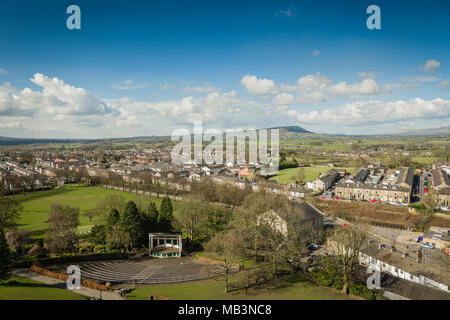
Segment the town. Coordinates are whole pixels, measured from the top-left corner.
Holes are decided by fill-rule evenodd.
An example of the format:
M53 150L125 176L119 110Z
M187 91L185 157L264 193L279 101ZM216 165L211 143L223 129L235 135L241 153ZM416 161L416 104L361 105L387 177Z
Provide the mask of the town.
M404 319L419 310L446 314L450 293L450 49L449 5L443 1L361 1L305 0L258 1L214 0L182 1L117 1L81 0L71 3L45 0L0 2L0 199L0 303L18 317L24 311L61 317L73 306L56 313L53 308L69 300L80 300L84 314L92 314L85 306L101 310L101 317L128 318L141 307L145 316L218 319L234 317L301 318L311 314L325 318L344 315L391 317L395 311ZM35 307L40 300L52 300L50 308ZM420 300L434 300L428 309Z
M174 164L171 160L171 142L167 139L141 139L134 142L117 140L104 149L94 145L99 142L35 144L2 147L0 158L1 185L4 197L26 204L28 198L60 191L75 192L91 190L107 196L96 205L81 212L77 240L62 251L67 253L77 247L84 255L116 252L113 248L134 254L141 251L138 238L131 246L107 240L94 240L102 229L103 217L113 201L126 201L107 192L117 192L133 196L139 210L150 204L168 200L175 209L165 227L157 226L158 219L142 230L149 232L149 257L158 258L191 256L208 263L218 255L208 252L225 226L240 217L236 216L242 209L256 201L263 203L287 201L283 206L290 206L301 215L292 222L285 210L269 210L261 216L274 223L277 229L287 235L292 223L301 229L310 229L316 236L303 238L308 249L295 264L297 268L311 268L315 260L328 254L331 247L325 243L331 239L326 229L344 228L362 221L370 225L367 236L370 240L364 252L378 261L395 266L410 277L409 281L429 289L422 291L438 299L444 294L449 282L447 263L442 264L449 252L450 242L449 177L450 169L448 161L436 161L433 152L439 154L441 149L420 152L428 156L419 158L426 164L415 163L403 152L395 158L385 158L386 166L380 159L379 147L369 143L364 152L327 151L309 140L312 147L307 152L311 163L301 157L306 154L302 146L283 146L280 151L280 170L274 176L262 176L259 171L266 165L255 163L196 164L192 161L182 164ZM173 282L172 278L148 277L146 270L164 267L144 264L140 267L134 262L125 263L120 272L111 269L110 263L99 261L85 264L81 270L85 278L102 283L113 283L117 290L126 295L128 281L145 284ZM28 218L20 218L25 227L31 230L20 250L26 259L17 265L32 263L29 257L37 253L40 259L49 259L53 256L49 237L35 236L46 230L35 228ZM190 219L201 213L229 217L211 231L190 223ZM193 265L187 274L174 264L180 279L205 279L221 273L218 269L209 267L202 270ZM406 283L386 295L392 297L405 295L414 298L424 298L413 294L413 283ZM297 129L282 127L281 134L290 134ZM63 272L57 264L46 268L51 271ZM262 253L255 261L263 265L266 258ZM224 269L234 274L237 262ZM242 261L249 253L234 253ZM300 135L311 139L315 134L307 133ZM282 144L292 144L293 139L287 138ZM40 224L45 227L46 213ZM393 276L402 279L397 270ZM266 195L264 202L257 194ZM340 152L344 154L340 159L335 155ZM283 268L281 260L278 265L272 267ZM19 237L11 232L10 239ZM347 138L353 142L362 138ZM123 210L124 203L118 207L119 212ZM222 203L226 209L218 209ZM29 248L28 255L23 248ZM39 240L33 243L32 237Z

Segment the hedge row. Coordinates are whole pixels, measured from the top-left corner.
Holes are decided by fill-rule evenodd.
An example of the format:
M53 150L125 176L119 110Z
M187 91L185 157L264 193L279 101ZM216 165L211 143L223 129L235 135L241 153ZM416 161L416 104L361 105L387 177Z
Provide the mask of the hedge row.
M342 290L343 286L343 282L341 278L335 274L330 274L326 272L320 271L312 271L311 274L312 278L318 283L324 286L330 287L334 288L338 290ZM386 299L382 295L369 289L369 288L363 285L358 285L350 284L348 287L348 293L361 297L367 300L373 300Z
M43 268L35 266L33 266L29 269L34 272L45 276L65 281L69 278L69 275L60 273L53 272ZM97 290L107 291L108 287L104 285L88 280L81 280L81 285L85 287Z

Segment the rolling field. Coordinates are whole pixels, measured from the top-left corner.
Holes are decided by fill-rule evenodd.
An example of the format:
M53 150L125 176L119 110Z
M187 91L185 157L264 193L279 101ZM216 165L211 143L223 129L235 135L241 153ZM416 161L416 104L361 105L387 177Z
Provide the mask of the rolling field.
M269 180L275 180L281 183L286 183L295 182L297 176L300 168L290 168L286 169L280 170L276 176L270 178ZM317 179L319 175L326 172L333 168L326 166L319 166L315 167L304 167L304 176L305 174L304 180L305 182L310 181ZM355 169L354 167L347 167L346 170L353 173ZM333 169L342 169L337 167Z
M49 215L51 205L57 203L74 207L80 208L80 223L79 230L83 231L90 228L91 225L99 222L96 217L90 222L88 217L82 215L84 210L94 208L101 199L111 194L120 194L128 200L134 199L136 195L132 193L106 189L99 187L68 186L58 190L47 191L40 193L29 194L22 198L18 197L17 198L23 206L20 219L18 220L19 228L23 228L29 230L37 238L44 238L47 227L46 221ZM161 200L155 199L155 203L159 206Z
M0 300L86 300L87 297L64 289L58 288L48 285L30 279L14 276L6 281L0 283Z
M195 282L165 285L159 285L139 287L126 295L126 298L132 300L148 300L150 294L155 294L177 300L251 300L255 299L266 300L346 300L351 298L343 293L315 285L303 280L292 281L288 281L279 287L262 289L250 289L246 295L244 290L240 290L228 293L225 293L225 285L224 281L216 280L205 280Z

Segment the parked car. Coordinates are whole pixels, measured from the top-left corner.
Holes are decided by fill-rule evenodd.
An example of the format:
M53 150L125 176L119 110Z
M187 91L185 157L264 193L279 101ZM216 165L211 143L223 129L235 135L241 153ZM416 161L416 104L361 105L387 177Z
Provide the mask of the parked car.
M421 242L423 243L420 243L421 246L426 248L433 249L436 247L432 244L426 243Z

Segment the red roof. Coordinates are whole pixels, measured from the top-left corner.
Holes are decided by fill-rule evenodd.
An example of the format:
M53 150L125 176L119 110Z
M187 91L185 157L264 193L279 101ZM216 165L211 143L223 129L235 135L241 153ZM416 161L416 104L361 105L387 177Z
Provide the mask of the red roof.
M248 172L248 168L247 167L239 171L239 176L247 176Z

